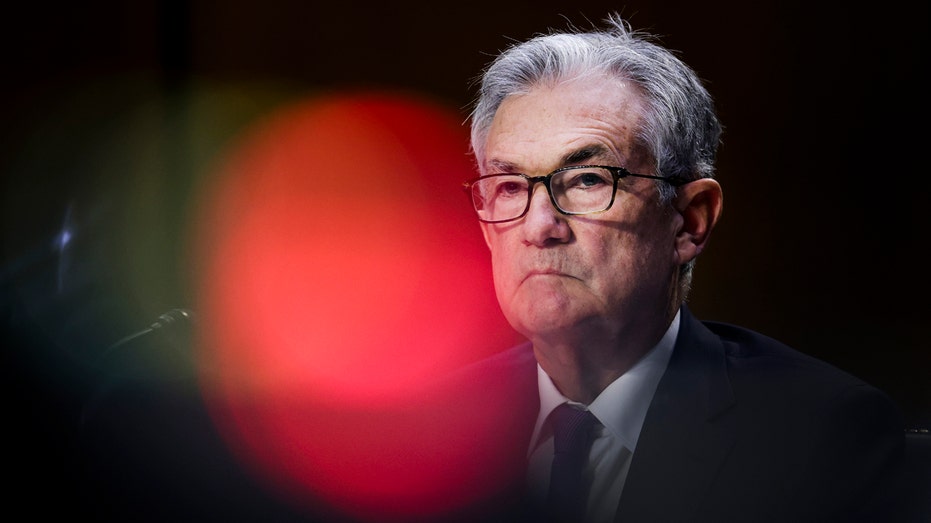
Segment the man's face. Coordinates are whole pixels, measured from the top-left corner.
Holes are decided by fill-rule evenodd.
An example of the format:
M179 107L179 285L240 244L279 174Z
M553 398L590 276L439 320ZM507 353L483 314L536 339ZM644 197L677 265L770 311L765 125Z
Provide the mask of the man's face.
M617 339L645 330L652 331L665 321L678 261L675 246L675 212L658 204L656 190L651 180L630 177L620 180L615 202L605 213L566 217L553 207L543 184L536 184L528 213L517 221L482 225L485 238L491 251L496 292L505 315L514 328L532 340L584 340L593 335ZM485 173L516 172L539 177L563 166L589 164L620 166L633 173L653 174L653 161L636 146L633 137L643 107L639 95L631 85L606 77L597 76L549 87L538 87L527 94L508 97L497 111L486 141Z

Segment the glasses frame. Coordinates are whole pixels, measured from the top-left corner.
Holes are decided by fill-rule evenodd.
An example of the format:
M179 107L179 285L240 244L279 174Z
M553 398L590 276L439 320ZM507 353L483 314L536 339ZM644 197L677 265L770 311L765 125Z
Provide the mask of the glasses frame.
M524 209L518 216L502 220L486 220L478 216L479 221L486 223L503 223L520 219L526 215L529 210L535 185L540 182L545 186L551 202L556 210L562 214L571 216L593 214L604 212L611 208L615 200L619 180L628 177L644 178L662 181L676 187L686 184L692 181L681 177L666 177L633 173L622 167L598 165L573 165L559 168L546 175L534 177L521 173L497 173L478 177L464 182L462 187L470 199L473 209L478 214L473 197L472 187L481 180L505 176L520 176L528 181L528 192L527 203ZM607 170L612 174L613 182L613 189L610 201L604 209L592 211L578 212L566 211L559 206L551 188L551 180L554 175L567 171L586 168L598 168Z

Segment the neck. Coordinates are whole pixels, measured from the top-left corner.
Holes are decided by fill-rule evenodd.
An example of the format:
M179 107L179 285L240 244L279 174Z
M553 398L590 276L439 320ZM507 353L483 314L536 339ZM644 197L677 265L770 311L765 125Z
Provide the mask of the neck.
M675 310L653 323L657 326L652 329L645 329L640 325L634 327L635 333L599 337L592 335L591 329L586 329L586 336L531 338L536 359L542 368L552 380L561 393L571 400L588 405L598 397L603 390L631 368L661 340L675 315Z

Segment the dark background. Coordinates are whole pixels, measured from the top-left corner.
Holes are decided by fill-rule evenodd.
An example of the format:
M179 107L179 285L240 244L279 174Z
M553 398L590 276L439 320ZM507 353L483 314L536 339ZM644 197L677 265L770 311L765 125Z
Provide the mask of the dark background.
M86 468L87 445L70 437L88 390L87 352L144 327L165 310L191 303L178 232L198 176L237 132L281 103L308 94L371 88L416 93L461 111L464 121L474 92L470 83L492 55L510 43L571 22L584 28L618 10L637 28L655 33L699 72L716 99L725 131L717 172L725 193L725 215L697 269L690 305L699 317L740 324L758 330L846 370L887 391L902 408L909 427L928 426L931 418L926 261L928 218L927 2L896 0L858 7L848 3L711 1L561 2L479 0L470 3L265 1L193 2L161 1L29 4L6 8L0 38L2 81L2 237L0 241L5 398L12 420L7 449L26 458L17 470L22 491L70 492L76 483L61 464L73 459ZM75 235L66 248L54 247L65 224Z

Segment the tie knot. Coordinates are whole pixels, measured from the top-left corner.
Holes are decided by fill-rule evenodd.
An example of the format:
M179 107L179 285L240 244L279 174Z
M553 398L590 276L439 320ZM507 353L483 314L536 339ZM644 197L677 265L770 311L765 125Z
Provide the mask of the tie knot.
M556 408L551 415L553 425L555 452L574 454L578 455L587 453L591 437L592 428L597 420L590 411L578 409L564 403Z

